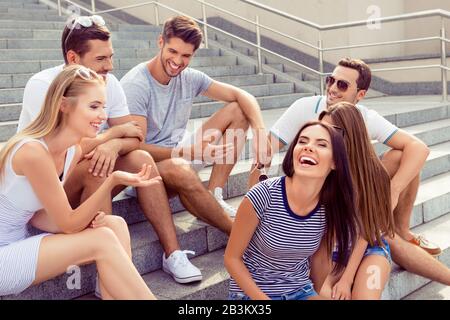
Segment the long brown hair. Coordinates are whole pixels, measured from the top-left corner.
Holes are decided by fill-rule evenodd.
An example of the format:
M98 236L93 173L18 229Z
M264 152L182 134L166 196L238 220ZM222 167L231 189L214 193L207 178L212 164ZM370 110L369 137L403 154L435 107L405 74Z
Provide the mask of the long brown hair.
M70 65L63 69L57 77L52 82L48 90L41 110L36 119L21 131L17 133L8 140L0 152L0 182L3 177L6 160L14 147L17 143L25 138L31 138L38 139L46 136L55 130L61 124L62 118L62 114L60 108L63 98L67 98L68 103L72 106L75 106L77 102L77 97L85 91L87 87L96 84L106 85L103 78L93 71L85 67L78 65Z
M338 274L345 267L348 255L356 241L357 230L356 207L352 180L349 166L349 162L341 132L339 132L332 127L322 122L316 121L309 121L298 132L285 155L282 166L284 173L289 177L294 176L293 152L302 131L309 126L318 125L327 130L330 136L333 155L333 161L335 165L335 169L328 174L320 192L320 203L325 206L327 227L326 238L327 251L330 257L334 244L336 243L338 256L333 272Z
M319 119L321 120L327 115L331 117L333 124L343 129L344 133L344 139L349 159L352 178L355 189L358 210L359 210L359 229L360 235L373 247L375 238L379 245L383 246L381 239L382 235L394 236L394 221L391 206L390 177L375 152L370 141L363 117L361 113L354 104L346 102L340 102L331 106L320 114Z

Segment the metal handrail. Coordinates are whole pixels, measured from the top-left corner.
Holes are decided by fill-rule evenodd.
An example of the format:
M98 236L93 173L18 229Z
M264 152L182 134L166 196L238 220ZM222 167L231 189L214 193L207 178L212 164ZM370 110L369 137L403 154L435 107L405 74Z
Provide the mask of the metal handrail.
M370 20L371 23L376 22L389 22L402 21L412 19L432 17L438 16L442 18L442 27L439 36L380 42L341 46L324 48L320 32L367 25L368 20L326 25L320 25L257 2L250 0L241 0L241 2L251 5L313 28L319 31L319 37L318 46L309 43L296 38L267 26L260 24L258 15L256 18L256 22L219 7L201 0L194 0L202 5L203 21L190 17L195 21L203 26L205 36L204 43L205 47L208 48L208 43L207 32L208 28L215 30L240 41L257 49L258 68L258 72L262 74L262 62L261 51L271 54L284 60L298 67L315 74L320 77L321 84L320 88L321 94L323 94L324 84L323 78L330 73L323 72L324 66L323 52L386 45L390 45L437 40L441 42L441 65L423 65L415 66L372 69L373 72L395 71L434 68L441 68L442 92L443 100L447 100L447 73L450 69L446 65L446 51L445 44L450 43L450 39L445 38L445 30L444 19L450 18L450 12L440 9L423 11L412 13L380 18ZM261 46L261 37L260 30L261 28L269 31L314 49L318 51L319 63L319 71L316 70ZM206 6L232 16L255 26L257 39L256 44L211 25L207 23ZM67 2L78 7L82 10L92 14L101 14L140 7L150 5L154 5L155 9L155 18L156 24L159 24L159 17L158 6L178 14L184 15L188 15L178 10L172 8L157 1L150 1L132 5L100 11L96 11L95 6L95 0L91 0L92 11L86 8L69 0L64 0ZM58 11L60 12L61 1L58 0Z
M310 21L303 19L282 11L260 3L256 1L250 0L239 0L242 2L264 10L289 19L290 20L294 21L313 28L319 31L325 31L351 27L362 26L367 25L367 20L363 20L344 23L331 24L327 25L320 25ZM438 16L446 18L450 18L450 12L445 10L439 9L434 9L432 10L428 10L405 14L373 19L369 20L372 22L390 22L401 21L418 18L424 18L429 17Z

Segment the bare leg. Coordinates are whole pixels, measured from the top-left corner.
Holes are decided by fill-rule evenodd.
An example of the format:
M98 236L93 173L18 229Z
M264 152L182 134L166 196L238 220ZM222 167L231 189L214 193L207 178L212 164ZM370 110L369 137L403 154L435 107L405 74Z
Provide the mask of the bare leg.
M172 214L170 209L167 195L163 181L161 180L145 188L137 188L137 199L142 210L156 232L167 257L174 251L180 249L176 234L176 229L173 220ZM131 172L138 172L141 168L143 163L147 163L152 165L152 178L159 176L158 169L152 158L147 152L140 150L136 150L118 158L116 164L116 169Z
M168 188L177 192L183 204L192 214L206 222L218 228L224 232L230 234L232 225L232 221L220 206L209 191L203 185L198 176L186 160L178 158L163 160L157 164L161 176L165 184Z
M234 153L232 161L227 161L223 163L215 163L211 175L209 182L208 189L212 191L217 187L223 188L245 144L246 138L246 133L249 127L249 123L247 119L239 106L236 102L233 102L218 111L204 123L199 134L204 134L212 129L216 129L220 131L222 135L220 143L225 144L230 143L234 143ZM198 142L202 137L196 137Z
M129 232L127 224L125 220L121 217L112 215L109 215L105 217L106 226L113 231L120 243L130 259L132 258L131 245L131 241ZM99 276L99 284L101 292L102 298L104 300L109 300L114 298L107 290L103 283L102 279Z
M386 257L379 255L371 255L363 258L355 277L352 292L352 300L378 300L380 299L385 286L389 278L391 267Z
M43 238L41 242L36 273L36 278L33 284L37 284L52 278L65 272L69 266L86 264L95 261L97 265L97 269L104 286L108 293L115 299L153 299L155 298L143 280L112 230L106 227L101 227L94 229L87 229L78 233L66 235L67 234L51 235Z
M393 210L396 228L396 232L405 240L411 240L414 236L410 230L410 222L412 213L420 182L420 177L418 174L400 194L397 207ZM402 152L398 150L389 150L383 157L382 162L389 174L391 178L395 175L400 165L402 154Z
M432 280L432 281L436 281L446 285L450 285L450 269L438 260L419 247L408 242L397 235L393 238L386 237L391 249L392 257L395 263L404 268L408 271Z

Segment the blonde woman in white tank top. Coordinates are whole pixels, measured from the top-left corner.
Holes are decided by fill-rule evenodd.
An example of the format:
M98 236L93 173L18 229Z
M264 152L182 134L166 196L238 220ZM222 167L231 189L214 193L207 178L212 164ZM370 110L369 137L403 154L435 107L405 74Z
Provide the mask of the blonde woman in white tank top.
M78 207L74 209L70 206L62 185L72 168L81 158L80 140L85 137L93 138L105 116L104 108L105 98L105 88L103 79L94 72L81 66L73 65L64 69L51 85L40 114L34 122L10 139L0 153L0 295L17 294L34 284L40 283L66 272L69 266L96 263L99 276L99 282L103 298L112 299L154 299L153 295L139 274L131 260L130 238L126 223L122 218L115 216L108 216L98 211L105 197L109 197L112 188L119 184L140 187L144 187L156 182L150 178L151 167L145 165L140 172L135 174L118 171L112 173L95 193ZM40 225L36 213L44 210L58 234L44 233L30 237L27 231L27 223L31 221L35 225Z

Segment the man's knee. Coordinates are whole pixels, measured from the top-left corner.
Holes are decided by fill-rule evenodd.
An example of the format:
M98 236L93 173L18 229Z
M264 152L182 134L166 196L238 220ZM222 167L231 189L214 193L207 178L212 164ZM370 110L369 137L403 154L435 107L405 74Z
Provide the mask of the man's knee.
M398 150L392 150L394 149L387 151L383 156L381 160L389 175L392 178L398 170L399 169L403 153L402 151Z
M91 173L89 171L90 163L91 162L87 160L83 160L79 164L78 163L74 173L72 174L70 178L77 182L82 184L84 189L85 188L96 188L103 184L103 183L106 179L106 177L95 176Z
M123 156L118 159L117 164L117 168L121 170L132 172L137 172L142 169L143 164L148 164L152 166L152 177L160 175L159 174L157 167L151 155L147 151L141 150L134 150Z
M181 158L171 158L173 159L168 159L158 164L160 169L161 176L165 184L169 186L170 188L178 190L181 188L183 189L194 188L198 186L201 182L197 174L193 169L189 162Z
M237 123L241 126L246 129L249 127L249 122L242 109L238 103L237 102L233 102L226 106L229 110L229 112L232 117L232 122Z

